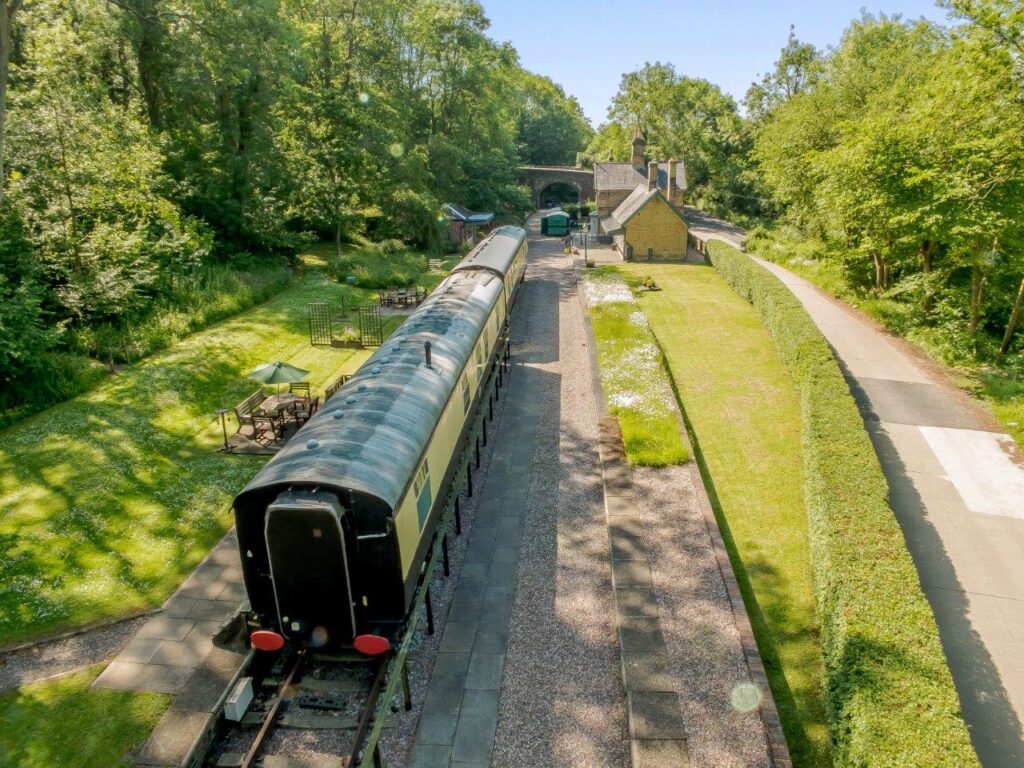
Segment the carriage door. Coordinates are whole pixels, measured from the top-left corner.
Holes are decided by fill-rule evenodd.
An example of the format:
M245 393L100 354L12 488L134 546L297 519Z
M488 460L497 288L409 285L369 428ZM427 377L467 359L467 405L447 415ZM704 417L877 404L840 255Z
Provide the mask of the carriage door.
M281 495L267 510L265 532L271 575L281 632L286 638L315 647L350 643L355 635L355 617L349 573L349 560L346 543L344 509L333 494L321 492L288 492Z

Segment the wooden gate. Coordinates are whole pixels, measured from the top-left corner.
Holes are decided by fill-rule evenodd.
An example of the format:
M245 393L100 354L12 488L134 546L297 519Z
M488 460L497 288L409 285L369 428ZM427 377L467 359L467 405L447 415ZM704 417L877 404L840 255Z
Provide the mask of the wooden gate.
M363 346L379 346L383 344L383 325L379 306L372 307L360 307L358 311L360 342Z
M332 346L333 340L332 319L329 305L325 303L310 303L308 306L310 343L314 346Z

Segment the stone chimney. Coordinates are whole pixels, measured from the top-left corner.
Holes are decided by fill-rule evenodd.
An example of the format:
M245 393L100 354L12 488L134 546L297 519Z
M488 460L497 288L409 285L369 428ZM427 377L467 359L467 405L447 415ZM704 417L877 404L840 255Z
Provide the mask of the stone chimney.
M653 160L648 163L648 191L656 190L658 186L658 162Z
M635 126L634 135L632 141L632 146L631 163L634 167L642 169L644 164L645 156L646 143L638 125Z
M670 203L675 203L677 186L676 185L676 171L678 161L673 158L668 160L668 176L666 192L666 197Z

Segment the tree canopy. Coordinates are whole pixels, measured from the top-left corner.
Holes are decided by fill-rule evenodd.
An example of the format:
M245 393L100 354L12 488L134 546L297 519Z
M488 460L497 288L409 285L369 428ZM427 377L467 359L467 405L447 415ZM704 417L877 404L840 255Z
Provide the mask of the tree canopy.
M940 327L964 354L982 352L987 339L999 339L1001 352L1007 352L1020 312L1024 218L1024 104L1020 66L1022 15L1018 4L996 0L947 3L969 22L952 29L925 21L865 14L849 26L837 48L823 55L791 37L774 73L752 88L747 100L754 120L752 158L783 218L807 235L831 243L855 282L863 278L876 293L918 310L913 323Z
M74 330L105 322L119 327L142 321L152 304L217 261L285 256L312 239L331 238L338 243L365 234L428 249L439 245L438 211L449 201L515 218L529 209L530 194L515 181L521 163L572 163L592 132L577 103L552 81L523 70L514 49L487 37L488 21L479 2L465 0L4 0L0 16L0 263L7 265L0 287L0 378L25 385L25 363L49 349L68 349Z

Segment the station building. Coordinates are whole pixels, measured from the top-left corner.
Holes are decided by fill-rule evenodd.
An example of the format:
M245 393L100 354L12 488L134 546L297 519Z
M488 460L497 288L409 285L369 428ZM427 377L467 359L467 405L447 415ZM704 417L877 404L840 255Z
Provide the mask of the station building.
M594 164L594 180L597 214L600 220L601 234L611 239L625 260L642 261L685 258L687 250L687 225L682 214L687 186L685 163L672 159L666 162L646 161L645 155L646 143L638 128L634 135L630 162L600 162Z

